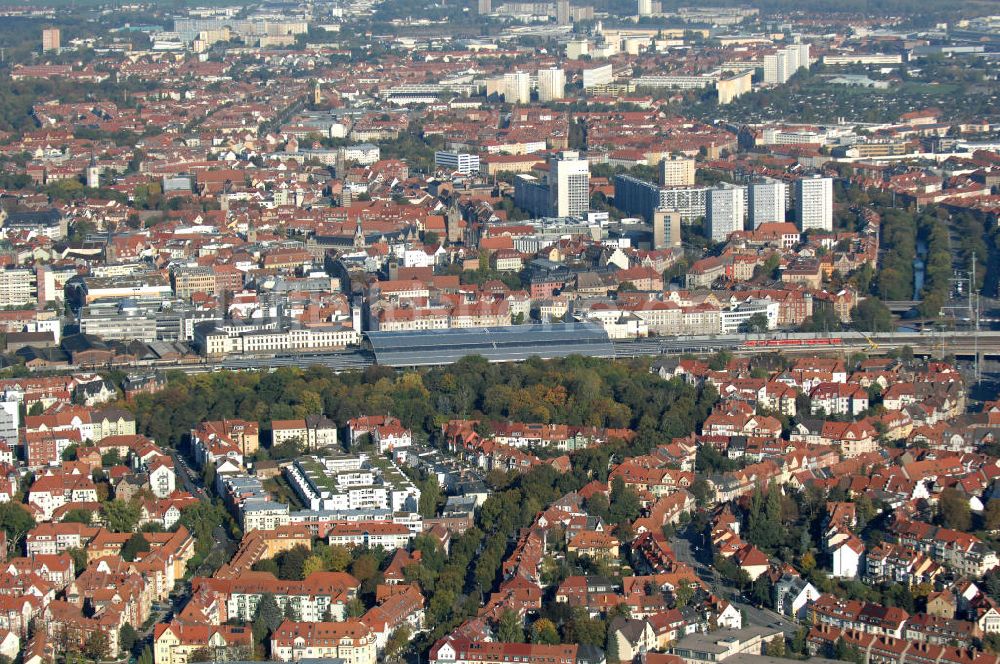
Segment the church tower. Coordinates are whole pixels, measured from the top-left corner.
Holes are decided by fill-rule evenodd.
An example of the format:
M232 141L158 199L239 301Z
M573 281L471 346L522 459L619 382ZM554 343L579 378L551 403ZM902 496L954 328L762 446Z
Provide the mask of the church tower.
M356 226L353 243L354 248L360 250L365 248L366 242L360 218L356 221Z

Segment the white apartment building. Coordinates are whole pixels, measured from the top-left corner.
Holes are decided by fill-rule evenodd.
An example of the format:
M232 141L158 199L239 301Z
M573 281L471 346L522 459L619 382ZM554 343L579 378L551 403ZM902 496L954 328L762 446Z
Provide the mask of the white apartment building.
M467 175L474 173L478 173L480 169L480 159L479 155L458 152L442 151L437 151L435 154L435 167Z
M708 188L704 187L666 187L660 191L659 208L679 211L683 223L691 223L706 215Z
M505 102L513 104L526 104L530 102L530 93L531 87L530 80L530 76L528 72L515 71L503 74L502 89Z
M325 458L306 456L297 460L284 471L293 489L310 510L355 510L388 509L395 511L415 511L420 497L420 490L411 482L390 462L385 467L372 465L358 457L358 466L347 468L338 462L342 457Z
M795 187L797 216L799 228L802 232L812 229L827 231L833 231L833 201L832 178L817 177L805 178L796 181Z
M679 157L667 157L660 161L660 173L661 185L665 187L689 187L694 185L695 181L695 159Z
M552 68L539 70L537 74L538 80L538 100L543 103L561 99L565 96L565 88L566 82L564 69L553 67Z
M564 151L550 159L549 188L550 216L561 217L583 217L590 207L590 198L589 185L590 173L588 160L580 157L579 153L574 151Z
M749 197L749 202L748 206L751 224L753 229L757 229L762 223L779 222L784 222L787 207L788 187L784 182L769 180L751 184L748 189Z
M744 187L730 185L709 190L706 209L707 234L715 243L724 241L734 232L744 229L746 201L746 188Z
M380 160L380 149L377 145L369 143L363 143L354 145L342 147L338 149L338 158L342 161L348 161L355 162L361 165L368 165L373 164Z
M810 44L791 44L773 54L765 55L763 60L764 68L764 83L774 85L783 84L801 68L809 68Z
M0 269L0 307L12 307L35 303L36 299L35 288L36 278L34 270L26 269Z

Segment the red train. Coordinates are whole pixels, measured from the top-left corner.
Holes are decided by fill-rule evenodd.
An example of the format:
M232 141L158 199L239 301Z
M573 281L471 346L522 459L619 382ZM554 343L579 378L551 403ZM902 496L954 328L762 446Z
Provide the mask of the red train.
M843 344L842 338L835 337L834 338L784 339L747 340L740 346L743 348L761 348L802 347L827 346L838 346Z

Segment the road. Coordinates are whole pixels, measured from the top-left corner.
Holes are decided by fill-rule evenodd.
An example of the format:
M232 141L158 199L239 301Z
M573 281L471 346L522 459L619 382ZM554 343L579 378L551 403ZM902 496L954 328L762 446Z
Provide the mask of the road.
M210 498L204 488L200 484L201 480L187 462L176 449L169 451L174 462L175 468L179 468L181 471L178 475L181 480L185 490L205 502L210 502Z
M756 606L745 601L736 599L738 590L721 578L712 567L712 556L710 548L703 545L702 536L685 531L682 535L676 536L670 541L671 546L676 554L678 561L691 566L702 580L710 587L715 595L727 599L742 611L750 625L780 629L789 637L793 636L802 628L796 622L772 610Z

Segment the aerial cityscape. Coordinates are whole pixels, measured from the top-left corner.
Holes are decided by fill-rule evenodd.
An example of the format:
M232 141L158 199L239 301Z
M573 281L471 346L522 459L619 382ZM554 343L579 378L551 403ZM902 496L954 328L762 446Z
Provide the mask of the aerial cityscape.
M179 664L273 662L352 664L1000 664L1000 0L831 0L267 0L13 0L0 7L0 664Z

